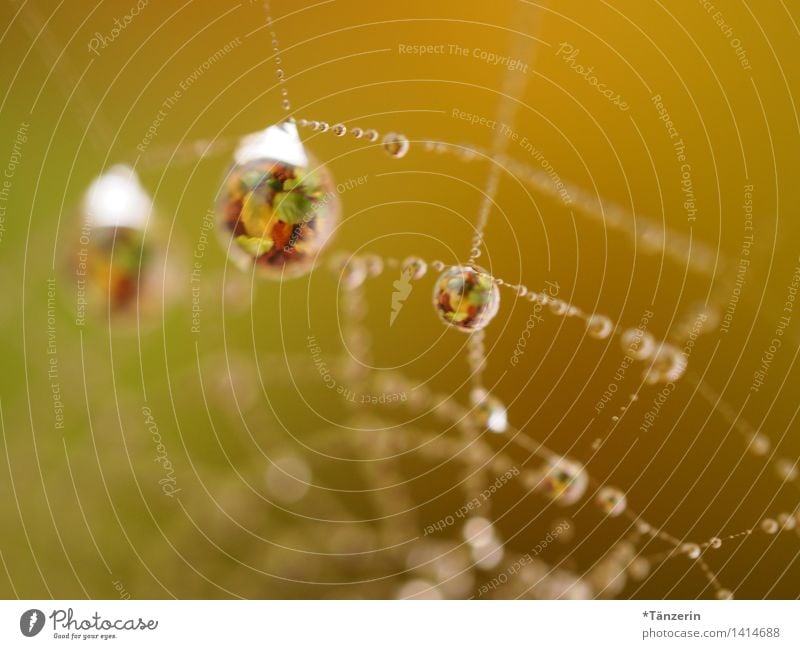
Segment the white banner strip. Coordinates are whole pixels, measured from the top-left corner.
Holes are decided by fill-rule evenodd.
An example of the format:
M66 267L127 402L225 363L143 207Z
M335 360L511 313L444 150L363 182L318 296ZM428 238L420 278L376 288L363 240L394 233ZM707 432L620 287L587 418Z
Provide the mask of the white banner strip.
M440 647L450 649L481 647L627 647L650 646L715 647L800 647L800 603L796 601L591 601L569 602L533 601L195 601L0 601L0 647L93 646L172 648L191 646L253 647L398 648Z

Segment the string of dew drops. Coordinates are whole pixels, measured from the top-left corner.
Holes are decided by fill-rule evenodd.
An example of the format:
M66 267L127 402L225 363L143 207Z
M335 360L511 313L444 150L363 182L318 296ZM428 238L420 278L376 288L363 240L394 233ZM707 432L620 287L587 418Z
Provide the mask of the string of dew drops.
M666 556L670 558L674 556L685 556L697 562L706 578L715 589L717 598L728 599L734 595L720 584L717 576L701 558L702 550L707 547L720 548L723 540L716 538L703 544L695 543L678 539L652 524L626 505L624 509L617 513L622 514L630 520L638 534L659 539L674 547ZM551 450L522 431L509 427L505 432L509 440L547 463L553 465L561 461L561 456ZM454 430L460 431L471 441L477 441L474 435L477 431L472 421L468 427L462 424L471 420L465 419L469 412L462 407L442 408L437 406L437 414L451 423ZM543 474L539 472L526 470L521 477L522 481L537 490L544 484ZM406 406L420 412L430 407L430 400L423 398L410 401ZM598 488L596 492L601 493L603 485L589 476L588 483ZM614 508L607 508L607 504L598 496L598 504L610 515ZM730 535L725 539L733 539L749 532ZM581 472L586 470L580 466ZM443 399L450 400L446 395Z

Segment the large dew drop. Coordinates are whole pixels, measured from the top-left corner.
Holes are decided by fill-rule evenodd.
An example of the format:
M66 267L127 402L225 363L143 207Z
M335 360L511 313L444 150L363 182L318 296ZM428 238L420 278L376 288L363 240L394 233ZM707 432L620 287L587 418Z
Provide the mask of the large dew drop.
M81 206L82 224L75 264L76 288L79 320L83 320L85 306L96 314L108 311L113 314L135 310L145 284L153 278L150 272L152 252L145 244L145 230L153 208L152 199L142 187L135 172L127 166L116 165L93 181L84 195Z

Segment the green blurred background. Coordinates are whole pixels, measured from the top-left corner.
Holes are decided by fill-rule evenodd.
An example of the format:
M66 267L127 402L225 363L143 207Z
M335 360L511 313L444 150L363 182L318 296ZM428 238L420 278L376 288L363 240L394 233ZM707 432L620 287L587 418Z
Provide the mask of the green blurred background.
M323 270L285 284L255 281L229 264L213 235L203 255L200 333L192 333L190 263L230 158L230 147L200 160L193 152L196 140L223 142L273 123L283 115L261 3L149 3L112 39L114 27L136 6L129 1L60 4L4 1L1 12L0 164L9 180L0 245L2 354L0 478L0 595L7 597L149 597L392 597L407 566L369 537L369 526L336 522L393 515L404 507L392 488L372 492L386 467L363 450L371 429L408 424L408 413L382 405L349 407L321 383L305 342L313 334L331 367L342 352L335 277ZM505 290L499 314L487 330L487 383L509 406L510 420L527 434L587 464L591 475L626 489L630 506L675 536L699 541L741 532L798 505L796 485L782 485L770 467L776 458L797 459L797 313L758 393L749 388L775 332L798 259L798 18L796 3L725 3L724 30L702 3L691 1L504 2L274 2L273 9L294 116L406 133L413 145L398 161L362 141L303 131L304 141L340 183L366 176L366 182L342 194L343 218L328 249L464 261L490 165L426 152L420 142L431 139L490 147L494 131L453 117L454 109L494 119L510 86L516 133L534 143L563 178L710 247L719 263L714 273L695 273L509 177L502 178L480 262L496 276L538 290L558 281L559 297L633 327L650 307L654 336L668 339L684 316L709 298L727 307L745 235L744 186L753 185L753 253L729 333L713 331L698 340L689 367L772 442L767 457L756 457L689 381L681 381L647 434L638 428L656 393L630 371L610 408L598 414L594 407L623 359L618 343L588 339L580 322L547 316L535 328L519 366L508 363L532 309ZM159 220L147 234L165 253L169 266L140 322L101 318L75 327L69 268L82 193L97 173L119 161L135 166L157 205ZM467 403L465 336L443 329L431 307L432 272L417 284L393 327L389 326L392 286L400 271L389 269L366 286L371 361L379 370L400 367L406 377ZM798 597L800 535L783 532L736 539L706 559L737 597ZM391 466L408 480L416 524L397 516L403 543L464 503L456 488L465 468L409 452ZM515 552L525 552L567 514L514 484L497 495L490 516ZM628 521L605 521L588 507L575 513L575 537L541 556L582 574L627 532ZM620 596L694 598L714 595L698 566L679 556ZM290 456L310 467L314 485L302 499L287 504L264 477L274 459ZM651 99L660 94L686 146L698 214L689 222L674 147ZM64 428L56 427L48 345L48 281L56 279L55 342ZM166 497L158 482L164 475L142 408L151 411L172 464L180 497ZM580 51L575 60L628 102L627 112L607 101L557 53L562 42ZM470 55L449 55L450 45L524 58L530 68L511 72ZM164 103L199 67L203 70L165 115L144 154L137 151ZM401 45L445 45L446 54L401 54ZM610 418L634 391L640 397L615 428ZM511 140L507 156L534 165L532 155ZM529 456L510 444L502 450L520 467ZM428 416L413 425L435 432L442 424ZM88 46L100 35L108 41L94 53ZM750 70L737 58L736 45L746 51ZM227 43L231 51L202 68ZM654 541L645 554L668 550Z

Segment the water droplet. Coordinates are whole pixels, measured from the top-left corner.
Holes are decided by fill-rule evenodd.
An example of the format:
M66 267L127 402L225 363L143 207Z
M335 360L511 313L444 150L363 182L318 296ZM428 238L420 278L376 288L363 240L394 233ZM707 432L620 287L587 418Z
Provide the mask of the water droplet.
M471 400L474 407L473 412L475 418L478 424L483 428L496 433L502 433L506 431L508 426L508 420L506 407L500 400L482 389L474 389L471 394Z
M683 352L671 344L663 343L655 352L651 366L645 371L644 376L646 382L650 384L677 382L684 374L687 368L688 362L686 357Z
M641 581L647 577L650 573L651 568L650 563L645 557L635 557L628 566L628 573L631 578L637 581Z
M758 456L763 456L767 454L771 447L770 439L761 433L754 433L751 438L748 447L752 454Z
M786 458L779 458L775 463L775 471L777 475L782 481L791 482L796 480L798 476L798 471L797 464Z
M383 273L384 265L382 258L375 254L368 254L364 256L364 262L367 272L370 277L375 277Z
M477 331L486 327L498 312L500 299L499 290L491 276L482 269L470 266L452 266L439 277L434 288L434 305L437 313L443 322L465 332Z
M153 208L152 199L142 186L134 170L124 165L115 165L94 180L84 194L81 207L82 217L81 245L83 258L75 268L76 275L80 272L80 281L85 284L90 308L98 313L122 314L135 311L149 301L153 264L147 260L153 257L152 237L146 238L145 233ZM73 259L78 262L77 254Z
M700 557L702 550L700 546L695 543L685 543L680 547L680 551L684 554L691 559L696 559Z
M621 345L624 352L636 360L646 360L655 352L656 346L653 337L647 332L640 329L629 329L624 331L621 337Z
M627 506L627 502L626 495L619 489L609 486L604 486L598 492L596 498L596 503L604 513L610 517L616 517L623 513Z
M433 600L442 599L442 594L438 587L431 583L424 580L415 579L407 582L398 589L395 595L395 599L402 600Z
M611 334L613 330L613 322L606 316L599 314L594 314L587 319L587 331L588 335L596 339L607 339Z
M301 500L307 493L312 476L310 469L304 460L295 456L286 456L275 460L268 468L266 474L267 487L271 495L282 502L291 503Z
M366 266L362 258L350 255L349 253L342 252L334 256L330 262L329 267L332 272L339 275L339 280L345 288L352 289L356 288L364 282L367 276L367 271Z
M504 555L504 548L499 542L495 542L490 545L472 548L471 554L477 568L484 570L494 570L501 562Z
M427 263L422 259L415 256L410 256L402 261L402 268L404 272L408 272L410 275L410 279L414 279L414 280L422 278L427 272Z
M465 541L473 547L481 547L489 545L497 540L496 534L493 526L491 522L485 518L476 516L467 520L462 529L462 535Z
M567 303L561 300L553 299L555 300L550 301L549 308L551 312L555 315L560 316L566 315L569 307Z
M586 471L581 463L562 457L554 457L548 461L547 465L542 469L542 476L538 487L544 494L560 505L565 506L572 505L582 498L586 491L589 479Z
M388 133L383 139L383 147L387 154L394 158L403 158L407 153L410 146L408 139L404 135L397 133Z
M467 161L471 161L476 159L477 155L475 150L468 148L461 148L459 154L462 160Z
M295 125L289 121L244 138L234 154L235 164L225 180L217 205L217 218L220 231L227 236L223 244L232 260L244 270L256 266L263 276L273 279L297 277L308 273L313 267L317 255L332 232L339 217L339 204L333 183L326 169L314 161L301 142ZM302 176L302 190L285 191L284 186Z
M772 535L778 532L780 527L777 521L773 519L769 518L764 518L761 523L761 530L768 534Z

